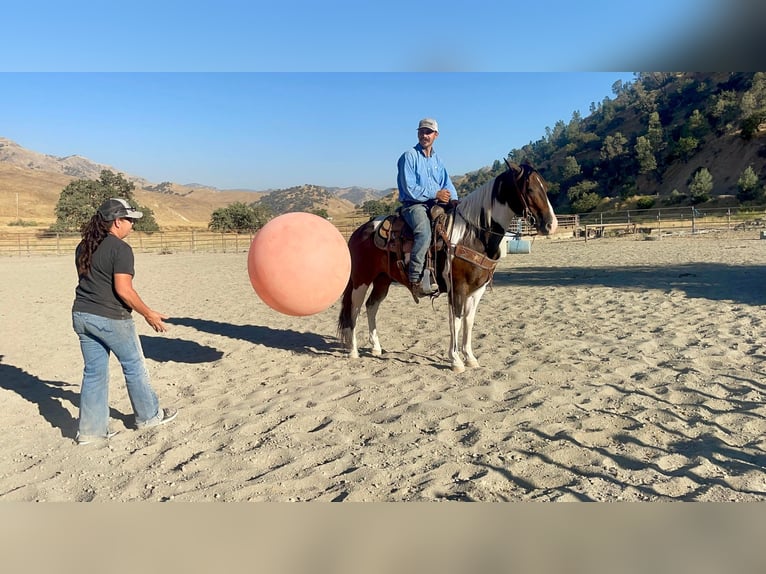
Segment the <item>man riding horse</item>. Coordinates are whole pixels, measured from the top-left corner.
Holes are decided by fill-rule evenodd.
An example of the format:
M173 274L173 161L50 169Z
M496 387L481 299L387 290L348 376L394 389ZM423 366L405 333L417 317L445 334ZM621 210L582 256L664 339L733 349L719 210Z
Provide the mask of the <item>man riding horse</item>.
M412 231L414 238L407 272L410 290L415 298L432 295L438 291L438 285L434 276L426 267L427 256L432 237L429 210L436 203L455 205L458 201L458 195L442 161L433 149L433 145L439 134L437 121L430 118L420 120L417 131L419 143L401 155L398 161L398 171L397 182L399 193L399 201L403 204L399 212Z

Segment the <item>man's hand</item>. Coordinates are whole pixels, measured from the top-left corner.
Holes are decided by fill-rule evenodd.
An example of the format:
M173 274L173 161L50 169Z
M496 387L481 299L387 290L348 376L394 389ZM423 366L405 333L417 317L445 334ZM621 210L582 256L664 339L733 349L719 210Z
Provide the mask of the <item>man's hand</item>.
M451 197L450 192L450 191L446 189L442 189L437 192L436 197L437 201L441 203L445 203L445 204L449 203Z

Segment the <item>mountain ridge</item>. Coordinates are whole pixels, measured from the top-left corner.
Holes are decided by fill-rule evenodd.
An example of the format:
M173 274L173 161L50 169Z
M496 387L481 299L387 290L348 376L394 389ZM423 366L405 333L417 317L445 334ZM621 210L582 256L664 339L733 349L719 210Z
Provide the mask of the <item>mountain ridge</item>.
M236 202L255 203L272 194L274 198L282 197L279 211L324 209L334 218L354 217L357 206L369 199L376 199L388 192L358 186L344 187L325 187L308 184L282 190L222 189L201 183L183 184L168 182L153 183L145 178L127 173L112 166L95 162L78 154L60 157L30 150L7 138L0 136L0 224L21 220L33 220L47 226L55 221L54 209L62 189L72 181L80 179L98 179L102 170L118 173L135 185L134 195L139 203L152 209L161 228L206 227L212 212ZM314 201L299 197L296 190L312 190ZM291 201L284 200L284 196L292 196Z

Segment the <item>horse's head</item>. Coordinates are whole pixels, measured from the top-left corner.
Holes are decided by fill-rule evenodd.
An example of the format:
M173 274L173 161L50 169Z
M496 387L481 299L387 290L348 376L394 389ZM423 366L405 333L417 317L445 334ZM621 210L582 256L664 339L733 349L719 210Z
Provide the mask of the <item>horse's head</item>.
M495 200L505 204L519 217L527 219L536 230L543 235L551 235L557 228L558 222L547 195L547 185L537 170L527 164L518 165L505 161L509 169L496 178Z

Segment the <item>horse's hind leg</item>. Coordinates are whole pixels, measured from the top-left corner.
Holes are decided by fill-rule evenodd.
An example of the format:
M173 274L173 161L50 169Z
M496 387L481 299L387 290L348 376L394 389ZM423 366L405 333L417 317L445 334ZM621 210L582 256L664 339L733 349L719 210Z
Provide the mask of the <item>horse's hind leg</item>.
M366 310L368 322L369 334L369 340L372 347L371 351L374 356L378 356L382 354L382 348L378 336L376 324L376 318L380 303L384 300L388 293L391 282L391 279L384 275L380 275L373 281L373 289L366 303Z
M350 280L342 296L342 304L338 324L339 335L344 346L348 351L350 358L358 358L359 356L356 338L356 327L358 316L369 288L369 284L362 284L354 289Z

